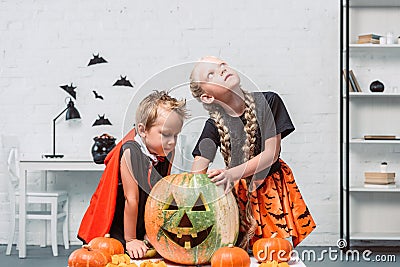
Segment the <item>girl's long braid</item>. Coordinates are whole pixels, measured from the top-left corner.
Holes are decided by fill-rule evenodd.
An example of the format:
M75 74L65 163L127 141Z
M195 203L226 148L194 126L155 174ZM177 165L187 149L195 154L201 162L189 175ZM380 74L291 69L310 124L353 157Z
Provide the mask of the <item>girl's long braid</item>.
M253 98L251 94L243 90L245 98L245 105L246 105L244 114L246 121L246 126L245 124L244 129L246 136L245 143L242 148L244 156L243 161L244 163L251 159L255 156L255 149L257 126L258 128L257 120L255 112L255 103ZM245 248L249 245L249 241L253 238L257 225L256 221L253 214L251 204L251 177L246 177L247 193L247 200L244 217L242 221L243 221L244 225L246 231L244 236L239 245L240 247Z

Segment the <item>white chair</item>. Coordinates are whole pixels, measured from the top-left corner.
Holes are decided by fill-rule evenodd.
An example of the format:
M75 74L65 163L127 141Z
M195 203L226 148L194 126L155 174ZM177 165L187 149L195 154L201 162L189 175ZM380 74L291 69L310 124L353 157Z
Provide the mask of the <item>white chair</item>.
M58 219L63 221L63 240L65 249L69 249L69 239L68 234L69 230L68 223L68 210L69 206L68 199L68 195L66 191L53 191L31 192L27 190L27 220L44 220L43 224L44 229L41 235L40 247L46 247L46 222L50 221L51 242L53 255L58 257L57 228ZM12 148L8 158L9 184L9 192L11 211L11 222L9 232L8 243L6 251L6 255L10 255L14 239L16 223L19 217L18 206L18 201L19 195L18 188L20 176L19 169L19 157L17 148ZM32 210L29 204L40 204L40 210ZM59 205L65 207L60 209L59 210ZM47 208L48 204L50 206L49 211Z

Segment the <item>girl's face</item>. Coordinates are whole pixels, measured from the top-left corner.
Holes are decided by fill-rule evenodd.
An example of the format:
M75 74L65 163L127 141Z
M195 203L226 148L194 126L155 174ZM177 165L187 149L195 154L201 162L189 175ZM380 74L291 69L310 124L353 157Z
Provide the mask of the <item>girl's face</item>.
M235 70L234 70L227 65L226 62L220 59L212 57L205 57L201 62L197 64L193 72L193 78L196 82L200 82L200 85L203 90L205 94L209 95L215 98L215 99L223 101L229 91L234 92L240 88L240 78Z
M181 117L174 111L168 111L161 107L159 107L157 111L158 116L153 126L148 129L144 129L144 126L139 126L139 133L143 140L146 146L150 153L161 156L165 156L172 151L173 151L176 145L177 137L181 130L183 125L183 121Z

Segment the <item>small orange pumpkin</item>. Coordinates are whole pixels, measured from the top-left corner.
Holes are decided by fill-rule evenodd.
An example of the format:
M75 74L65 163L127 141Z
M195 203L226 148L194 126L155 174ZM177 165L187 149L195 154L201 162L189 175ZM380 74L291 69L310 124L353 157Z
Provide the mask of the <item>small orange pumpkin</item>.
M276 232L269 238L262 238L256 241L253 245L253 254L255 258L259 262L273 261L274 260L278 262L285 262L289 260L292 249L291 243L287 240L282 238L278 238Z
M289 267L289 266L287 262L283 262L279 263L276 261L267 261L262 263L257 267Z
M83 245L82 248L76 250L71 253L68 259L68 267L103 267L108 263L110 258L111 258L111 255L105 251L94 249L93 249L88 245Z
M103 237L97 237L93 239L89 242L89 246L93 249L98 249L103 250L107 252L112 255L119 254L123 254L125 253L124 248L121 242L115 238L111 238L109 234L107 234Z
M223 247L218 249L213 255L211 259L211 266L214 267L249 267L251 263L250 258L248 254L244 249L237 247L236 247L231 244L230 243L227 247Z

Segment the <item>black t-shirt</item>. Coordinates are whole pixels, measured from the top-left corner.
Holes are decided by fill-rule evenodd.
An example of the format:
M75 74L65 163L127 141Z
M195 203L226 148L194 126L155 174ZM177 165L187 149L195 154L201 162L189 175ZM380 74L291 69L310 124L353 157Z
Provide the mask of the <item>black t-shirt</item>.
M123 144L120 155L120 160L126 148L130 150L132 168L133 174L139 186L139 198L136 231L136 235L137 239L143 240L145 233L144 215L146 202L152 187L161 179L168 174L170 162L169 161L170 155L166 157L164 162L158 162L156 166L151 166L151 170L150 177L148 177L149 171L149 167L151 163L149 157L142 153L140 146L136 141L128 141ZM122 181L119 173L119 180L116 204L114 216L110 232L111 237L115 238L122 242L125 247L124 232L124 217L125 199Z
M282 139L294 131L294 127L287 110L282 100L279 95L273 92L254 92L253 95L256 107L256 114L258 126L256 134L255 155L258 155L264 148L264 141L280 133ZM243 163L243 156L242 147L246 138L244 131L244 127L246 120L243 113L240 117L232 117L225 114L223 118L230 131L230 136L231 162L230 167L234 167ZM201 156L206 158L212 162L214 159L217 148L220 147L220 137L217 128L213 119L209 118L206 122L202 132L192 153L193 156ZM271 166L269 174L279 169L279 160Z

